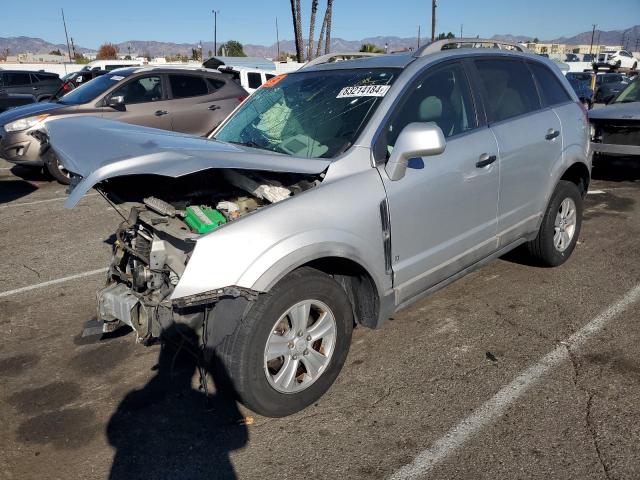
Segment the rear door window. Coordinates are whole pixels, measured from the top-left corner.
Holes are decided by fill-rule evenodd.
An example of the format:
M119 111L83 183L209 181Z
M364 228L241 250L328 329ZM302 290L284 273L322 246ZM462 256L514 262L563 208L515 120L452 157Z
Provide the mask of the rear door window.
M248 84L249 88L255 89L259 88L262 84L261 76L260 73L253 72L249 72L247 75L248 79Z
M564 103L572 99L555 75L544 65L537 63L529 63L530 66L538 85L543 106L552 106Z
M6 74L7 76L7 86L14 86L29 85L31 82L29 73L16 73L10 72Z
M208 94L208 88L203 78L193 75L169 75L169 81L172 93L174 99L185 98Z
M522 61L518 60L487 59L475 61L479 76L484 98L487 115L490 122L497 122L538 110L540 106L538 94L530 71Z
M225 82L223 81L211 78L207 78L207 81L209 85L209 89L210 93L211 93L215 92L225 86Z

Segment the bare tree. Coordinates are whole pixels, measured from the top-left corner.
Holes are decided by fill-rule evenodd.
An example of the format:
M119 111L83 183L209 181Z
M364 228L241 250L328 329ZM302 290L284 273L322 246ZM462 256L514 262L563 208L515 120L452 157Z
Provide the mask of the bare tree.
M304 61L303 43L302 34L301 23L301 19L300 0L291 0L292 16L293 21L296 50L297 61L301 63Z
M309 37L308 52L307 59L312 61L313 55L314 33L316 20L316 16L318 7L319 0L312 0L311 9L311 13L310 26Z
M327 8L325 17L326 19L326 33L325 54L330 53L331 33L332 9L333 0L327 0Z

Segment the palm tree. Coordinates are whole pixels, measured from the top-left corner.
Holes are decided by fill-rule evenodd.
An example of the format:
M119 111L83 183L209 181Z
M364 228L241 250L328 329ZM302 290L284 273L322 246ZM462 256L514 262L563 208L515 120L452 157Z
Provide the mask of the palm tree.
M291 0L292 16L294 28L294 32L296 49L296 53L297 61L301 63L304 61L303 49L302 42L301 19L300 0Z
M326 33L325 54L330 53L331 31L332 9L333 0L327 0L326 23Z
M319 0L312 0L311 9L310 29L309 36L308 54L307 59L310 61L313 57L313 53L314 33L316 18Z
M327 21L327 15L325 11L325 13L322 25L320 34L318 40L316 52L315 56L317 57L320 56L322 44L323 43L326 29Z

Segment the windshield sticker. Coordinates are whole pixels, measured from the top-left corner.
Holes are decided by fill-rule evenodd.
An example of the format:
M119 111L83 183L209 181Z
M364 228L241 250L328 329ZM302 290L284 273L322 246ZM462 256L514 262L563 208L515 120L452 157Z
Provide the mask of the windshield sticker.
M115 75L111 77L111 80L115 81L119 81L125 78L126 77Z
M383 97L387 92L390 88L390 85L359 85L361 86L344 87L338 94L336 98L366 97Z
M265 82L262 86L262 88L270 88L274 86L288 76L285 74L277 76L276 76Z

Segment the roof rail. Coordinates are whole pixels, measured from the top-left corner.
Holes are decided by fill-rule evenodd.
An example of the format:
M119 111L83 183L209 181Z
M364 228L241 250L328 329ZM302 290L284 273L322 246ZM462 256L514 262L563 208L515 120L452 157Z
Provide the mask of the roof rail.
M337 53L331 53L320 56L308 62L301 67L300 70L311 66L322 64L354 59L377 56L382 55L377 53L359 52L339 52Z
M475 38L453 38L434 41L418 49L414 54L416 58L435 53L445 50L461 48L492 48L506 50L513 50L521 52L529 52L528 49L517 43L498 40Z

